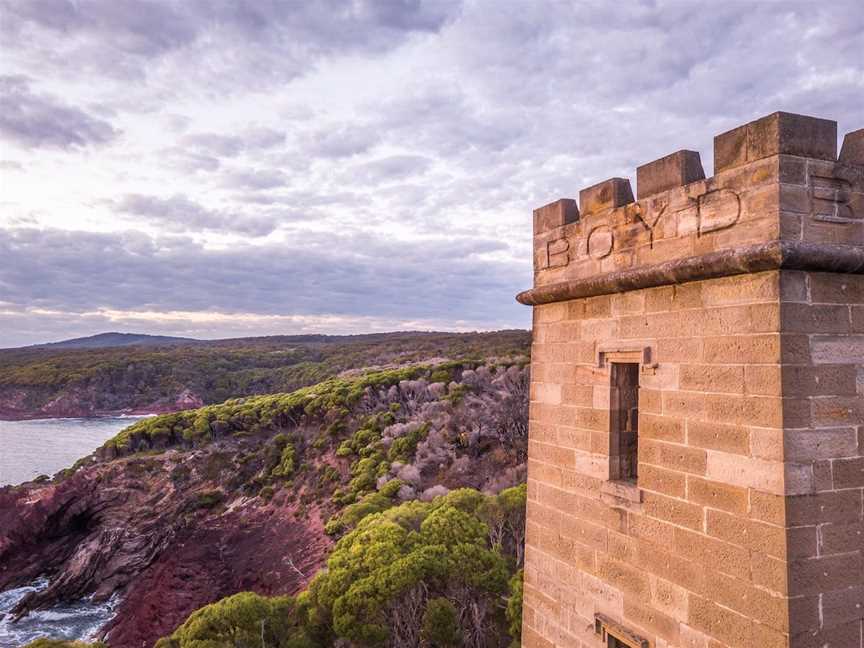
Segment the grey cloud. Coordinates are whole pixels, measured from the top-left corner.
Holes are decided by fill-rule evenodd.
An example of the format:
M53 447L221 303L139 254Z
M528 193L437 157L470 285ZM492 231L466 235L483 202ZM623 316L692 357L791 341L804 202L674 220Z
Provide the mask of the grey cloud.
M1 76L0 81L0 104L3 108L0 112L0 136L28 147L69 149L82 148L92 145L107 144L119 134L111 124L49 95L36 93L31 90L31 80L23 76Z
M268 206L280 205L278 206L301 208L312 208L332 206L345 207L371 206L372 202L369 196L355 192L343 191L335 191L331 193L326 193L311 191L293 190L293 191L274 193L270 192L264 193L254 192L236 194L231 198L236 202L253 205Z
M236 189L245 189L260 190L271 189L285 186L288 177L281 171L274 169L252 169L248 170L238 169L226 173L221 180L224 186Z
M284 132L266 128L252 128L237 134L205 133L195 133L184 136L179 146L184 149L191 149L199 153L204 153L222 157L233 157L245 152L255 152L268 149L282 145L286 141Z
M208 230L212 231L244 233L253 236L265 236L276 229L277 224L274 219L259 215L250 216L228 211L209 209L181 194L176 194L167 198L137 194L128 194L119 199L108 203L116 211L134 216L167 227L170 231L180 232Z
M710 171L711 137L718 132L778 108L834 117L852 129L864 87L864 15L854 1L815 7L809 3L757 3L714 7L710 13L696 3L643 3L624 6L596 3L546 3L541 11L525 12L518 4L499 4L493 12L483 2L468 4L463 16L435 42L435 67L455 74L419 80L400 94L367 107L365 116L384 142L439 156L447 168L463 168L473 185L487 177L512 194L526 198L555 189L571 193L588 183L613 175L632 175L636 165L679 148L702 148ZM483 196L493 204L500 196L475 192L462 194L464 200ZM448 194L447 187L439 187L438 197ZM554 169L543 164L555 158ZM825 48L826 38L836 45Z
M182 150L192 149L199 153L203 151L209 154L218 156L231 157L238 155L243 149L243 142L241 138L234 136L215 133L197 133L184 136L179 147Z
M277 149L285 144L285 132L264 128L251 128L237 133L225 134L209 132L203 132L187 134L180 139L177 145L165 149L160 153L168 163L181 170L192 172L214 172L222 167L223 160L235 158L244 154L258 156L267 151ZM233 184L229 179L228 184Z
M612 3L548 3L542 12L524 12L515 4L504 4L501 11L488 12L482 3L469 5L464 16L447 35L442 50L451 54L450 64L461 66L460 82L522 122L529 136L521 140L539 150L569 143L575 153L594 155L602 146L619 158L635 150L669 145L670 136L690 148L706 142L707 134L778 109L815 113L829 96L832 116L842 121L851 117L857 102L843 101L843 94L864 91L864 60L859 56L864 46L864 15L858 2L839 2L818 6L808 2L764 3L714 4L709 12L700 3L648 2L624 6ZM837 76L844 68L857 73Z
M72 35L79 33L99 34L120 51L144 55L151 55L182 46L196 36L194 26L176 7L166 3L148 3L147 7L133 0L96 1L92 0L38 0L23 2L8 0L2 3L8 32L26 30L28 26L37 26L56 32Z
M221 163L220 158L183 149L182 148L172 147L161 152L161 158L172 167L181 170L194 173L199 172L214 172L221 168Z
M216 0L176 3L150 3L145 7L133 0L44 0L29 2L4 1L3 39L35 57L45 58L54 42L63 54L52 58L51 64L58 69L95 71L114 78L142 78L154 73L154 60L165 59L187 80L218 74L235 85L224 84L220 87L234 92L239 85L261 87L293 78L307 71L309 64L320 58L345 53L384 52L397 46L413 33L436 31L459 12L458 2L426 2L419 0L400 0L382 3L371 0L328 0L320 2L301 3L276 0L249 0L228 3Z
M487 259L475 253L500 250L499 241L387 241L363 235L352 237L337 233L313 235L289 245L241 246L225 250L208 250L189 240L167 245L135 235L21 229L0 233L0 257L8 261L0 266L0 281L5 287L5 301L17 307L77 311L98 309L159 310L216 310L222 312L267 314L372 316L384 318L432 318L448 320L497 321L504 325L525 321L526 313L513 299L513 294L525 285L531 273L528 260L516 266Z
M481 106L471 101L459 87L451 84L430 83L413 91L368 107L369 111L377 116L373 122L375 128L388 134L390 139L427 151L434 151L446 157L457 157L472 150L480 150L486 153L498 153L525 136L526 130L514 113L512 103L509 111Z
M356 124L342 124L321 129L307 135L303 144L304 148L314 155L326 158L335 158L348 157L367 152L381 139L372 125L360 123Z
M16 46L20 54L27 54L56 69L92 72L97 71L107 76L119 78L141 78L145 76L147 61L181 50L198 38L199 28L187 9L200 3L190 3L186 6L159 2L149 3L145 6L134 0L38 0L31 2L5 0L0 8L4 17L1 29L5 43Z
M429 191L411 190L421 198L414 213L419 222L436 224L448 209L530 211L531 207L561 196L575 196L581 187L614 175L633 177L636 166L682 147L701 150L706 171L711 172L712 135L778 109L836 118L842 130L860 127L860 97L864 95L864 15L856 2L839 2L817 7L809 3L749 3L743 12L740 4L713 7L711 13L695 3L655 2L624 6L598 3L544 3L542 11L526 12L517 4L498 4L494 12L483 2L468 4L459 20L436 39L432 62L446 73L419 80L400 93L369 106L359 119L382 135L382 146L395 145L421 155L434 155L451 177L423 178ZM397 191L390 204L404 195Z
M452 0L441 0L433 3L426 0L393 0L389 2L379 2L375 0L363 0L356 4L360 13L366 15L372 22L400 30L437 31L451 16L456 8L461 4Z
M175 113L169 113L164 115L165 122L170 130L179 133L185 132L193 122L192 118L186 115Z
M431 167L432 160L427 157L416 155L394 155L356 165L347 169L347 176L357 183L369 183L390 182L423 173Z

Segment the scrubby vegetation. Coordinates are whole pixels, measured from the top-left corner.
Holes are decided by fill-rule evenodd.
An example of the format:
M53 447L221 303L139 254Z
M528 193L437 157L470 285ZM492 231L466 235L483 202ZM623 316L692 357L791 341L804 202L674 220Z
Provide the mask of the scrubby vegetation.
M313 386L287 393L228 400L222 404L145 419L127 428L106 445L106 449L122 453L128 451L164 447L179 444L189 446L213 441L231 434L255 434L265 431L297 426L305 418L328 416L337 418L347 412L347 408L358 402L367 389L391 385L428 373L428 367L410 366L402 368L368 373L354 378L333 378Z
M305 630L298 621L302 621L304 610L299 609L294 597L278 597L268 598L249 592L242 592L196 611L170 638L163 639L156 643L157 648L213 648L245 646L278 646L286 648L302 648L315 646L304 637Z
M183 395L211 404L243 396L290 391L325 380L347 370L378 366L396 366L442 358L478 360L492 356L506 357L526 353L530 342L528 331L502 331L490 333L400 333L357 336L287 336L201 342L160 347L149 346L93 349L40 348L0 350L0 415L26 415L58 408L83 414L157 407L175 410L177 398Z
M400 501L446 493L450 486L440 483L421 488L432 476L468 472L469 465L490 450L512 454L499 458L501 463L516 466L524 461L527 445L527 407L528 371L523 359L495 366L453 363L432 367L418 365L334 379L290 393L235 399L219 405L145 419L133 424L105 444L99 454L104 457L157 452L173 447L189 449L229 440L248 440L249 450L238 456L222 457L222 461L237 464L236 474L246 474L260 465L260 470L243 485L267 498L297 475L314 482L317 494L327 493L337 511L326 527L332 535L349 529L366 514L382 511ZM520 478L512 471L503 473L500 487L515 483ZM449 384L428 382L432 375L451 377ZM457 485L463 485L466 477L454 479ZM457 391L460 399L450 398Z
M258 467L239 488L268 502L279 493L302 503L313 502L332 512L324 530L338 541L326 565L301 595L268 599L246 591L195 612L160 648L245 645L248 637L265 638L265 645L291 648L332 646L338 638L347 646L507 646L520 628L525 492L524 477L527 425L528 370L524 358L493 365L453 362L435 366L413 366L334 379L289 394L254 397L138 422L105 446L113 452L149 457L155 449L233 445L251 448L232 458L236 465ZM223 503L222 490L200 492L197 506L217 506Z
M158 648L228 648L263 645L282 648L450 646L504 648L518 639L521 617L521 566L523 561L529 374L526 353L471 359L445 360L344 373L292 392L233 398L223 403L141 420L120 433L96 454L63 473L55 483L78 479L78 471L109 467L136 489L158 478L176 506L179 529L196 529L229 517L243 528L253 520L292 521L321 547L314 561L295 567L305 545L267 543L268 565L278 564L293 574L276 585L269 581L241 579L243 589L290 593L309 583L299 595L267 597L232 586L218 591L224 599L195 611ZM171 628L195 608L189 607L166 628ZM149 529L153 521L144 515L141 522Z
M471 489L459 489L428 502L411 501L365 517L337 543L326 565L299 596L268 598L246 592L219 601L196 612L169 637L160 641L156 648L183 648L258 645L263 633L265 645L284 648L324 648L341 639L347 646L438 647L502 647L518 639L521 613L521 528L524 523L525 485L502 491L499 495L487 495Z

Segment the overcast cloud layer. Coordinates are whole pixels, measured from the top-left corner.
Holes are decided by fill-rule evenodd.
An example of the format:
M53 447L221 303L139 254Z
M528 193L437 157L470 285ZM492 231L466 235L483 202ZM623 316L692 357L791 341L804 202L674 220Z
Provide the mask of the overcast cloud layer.
M513 295L530 284L530 209L610 176L635 176L635 166L681 148L698 149L710 174L712 135L778 109L836 119L841 134L864 125L864 16L858 0L846 2L480 2L333 0L310 3L267 1L0 0L0 347L35 343L114 329L213 337L318 331L344 333L401 329L481 329L530 325L529 310L514 303Z

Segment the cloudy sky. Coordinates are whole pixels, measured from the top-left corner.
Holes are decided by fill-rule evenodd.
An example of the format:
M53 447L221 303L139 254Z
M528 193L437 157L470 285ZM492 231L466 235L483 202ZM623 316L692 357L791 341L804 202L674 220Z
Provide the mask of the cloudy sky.
M710 175L712 135L778 109L837 119L841 134L864 125L864 15L859 0L823 2L563 2L380 0L187 0L153 2L124 0L0 0L0 348L114 330L215 337L307 332L347 333L403 329L469 330L529 326L529 310L514 303L513 295L530 284L530 209L610 176L635 176L635 166L683 147L699 150Z

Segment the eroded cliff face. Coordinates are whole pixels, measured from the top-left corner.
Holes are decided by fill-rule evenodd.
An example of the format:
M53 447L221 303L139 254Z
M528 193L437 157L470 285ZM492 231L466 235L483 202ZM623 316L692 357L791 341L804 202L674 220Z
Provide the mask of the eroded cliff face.
M244 482L262 467L255 460L243 463L237 459L246 456L243 444L224 442L195 452L169 451L157 456L123 458L82 468L72 476L57 483L1 490L0 498L0 590L17 587L47 573L51 586L24 599L12 614L23 615L30 610L91 595L102 601L118 591L124 597L117 614L105 629L112 646L142 646L169 632L197 608L236 591L252 590L264 593L292 593L302 588L325 559L331 542L323 530L322 512L314 502L299 515L299 502L288 499L284 491L270 501L244 493Z
M169 634L197 608L239 591L252 591L267 595L292 594L302 590L326 560L334 539L352 527L363 515L414 499L427 499L462 486L495 492L525 480L528 372L523 364L408 369L333 381L291 394L242 399L217 406L144 420L52 481L0 489L0 592L47 576L50 586L23 599L12 613L17 615L90 596L102 601L116 594L121 598L116 616L101 630L111 648L142 648Z

